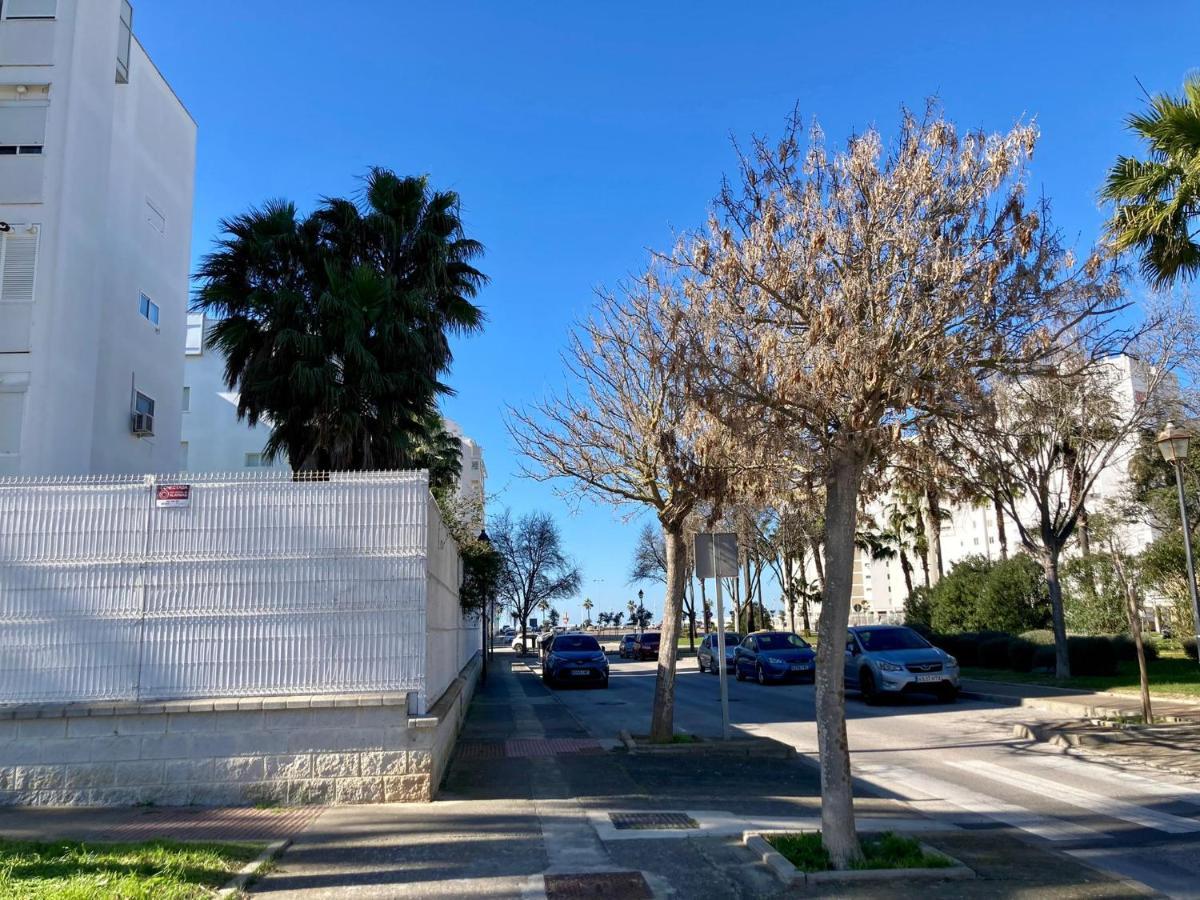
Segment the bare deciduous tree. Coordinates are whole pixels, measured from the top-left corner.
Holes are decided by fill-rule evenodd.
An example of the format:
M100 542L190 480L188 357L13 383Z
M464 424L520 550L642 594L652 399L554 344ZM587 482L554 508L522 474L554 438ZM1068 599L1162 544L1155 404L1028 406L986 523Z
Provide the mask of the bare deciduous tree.
M965 415L983 395L979 383L997 369L1026 370L1038 363L1059 333L1109 305L1117 293L1093 259L1079 270L1068 266L1043 209L1027 209L1023 201L1023 167L1035 144L1035 129L1021 124L1005 134L960 133L933 108L922 119L906 112L890 148L875 129L851 139L843 152L829 155L818 133L806 144L796 121L778 145L759 140L743 159L739 180L725 189L706 232L676 255L691 271L686 290L692 318L706 332L705 353L696 376L698 395L750 453L768 446L781 467L824 484L824 598L819 630L816 715L821 766L823 841L836 867L845 867L861 855L854 822L845 717L843 668L853 569L855 528L862 489L878 490L878 476L897 446L928 419Z
M531 512L514 521L508 510L491 520L488 529L493 548L502 560L500 591L512 608L514 615L519 616L522 645L529 648L526 632L528 620L534 609L548 609L552 600L569 597L577 593L581 584L581 570L564 554L558 529L549 513Z
M566 391L526 411L510 410L510 432L530 465L526 472L536 479L569 479L568 497L587 495L615 505L637 504L652 508L662 529L665 549L665 594L662 633L650 733L652 741L665 742L673 738L674 686L678 639L688 568L684 525L701 499L720 496L724 473L707 447L697 411L689 401L686 386L689 362L688 321L679 313L672 288L653 271L623 287L620 295L602 295L595 315L572 335L565 364L574 382Z

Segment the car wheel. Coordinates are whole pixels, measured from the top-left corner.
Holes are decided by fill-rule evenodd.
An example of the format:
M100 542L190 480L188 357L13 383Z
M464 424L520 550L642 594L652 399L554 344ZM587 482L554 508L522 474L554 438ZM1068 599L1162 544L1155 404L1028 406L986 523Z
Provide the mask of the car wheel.
M703 662L701 659L697 658L698 669L700 673L704 673L706 670Z
M765 685L767 682L766 674L761 664L756 664L755 674L757 682L761 685Z
M606 675L603 679L600 685L601 689L608 689L609 685L609 676Z
M734 667L734 672L736 680L740 682L745 680L743 673L739 664L735 662Z
M879 695L877 690L873 673L868 669L864 669L860 672L859 679L859 691L864 702L870 705L877 703L879 699Z
M945 684L938 687L936 694L938 700L944 703L952 703L956 701L958 694L958 688L949 684Z

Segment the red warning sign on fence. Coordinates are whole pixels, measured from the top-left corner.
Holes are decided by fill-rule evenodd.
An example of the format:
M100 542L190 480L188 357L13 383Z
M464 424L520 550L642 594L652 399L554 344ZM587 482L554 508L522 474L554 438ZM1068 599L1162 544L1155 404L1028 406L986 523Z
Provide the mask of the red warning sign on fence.
M181 507L190 507L190 484L165 484L156 486L156 507L162 508Z

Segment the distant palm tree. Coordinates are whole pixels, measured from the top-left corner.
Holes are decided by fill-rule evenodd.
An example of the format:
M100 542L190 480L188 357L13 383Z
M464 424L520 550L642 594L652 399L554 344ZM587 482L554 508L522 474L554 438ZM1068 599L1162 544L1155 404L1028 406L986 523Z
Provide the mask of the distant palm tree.
M582 605L582 606L585 611L586 619L586 623L589 625L591 621L590 617L590 613L594 605L590 598L586 598Z
M1142 252L1141 271L1148 281L1160 289L1178 280L1190 280L1200 274L1200 249L1195 224L1200 215L1200 74L1186 79L1181 98L1160 94L1151 98L1147 111L1129 116L1128 127L1146 142L1147 159L1120 156L1110 170L1101 196L1116 203L1116 211L1107 228L1117 248L1123 250L1137 248Z
M432 191L424 178L400 177L385 169L373 169L367 174L361 200L327 199L311 214L302 218L293 204L277 200L221 223L225 233L199 265L194 307L215 317L207 343L225 355L227 386L239 392L238 415L252 423L268 420L272 429L264 451L269 458L285 455L294 470L428 467L443 479L457 475L456 451L437 416L437 398L451 391L443 382L452 361L449 336L479 330L484 314L471 302L487 279L471 264L482 252L481 244L464 236L456 193Z

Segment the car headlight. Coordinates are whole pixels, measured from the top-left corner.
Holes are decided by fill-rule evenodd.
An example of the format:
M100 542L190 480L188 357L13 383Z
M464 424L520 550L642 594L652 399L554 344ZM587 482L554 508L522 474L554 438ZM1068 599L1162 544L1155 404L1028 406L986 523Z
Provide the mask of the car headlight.
M601 653L600 654L596 654L593 658L594 661L601 662L606 662L607 658L605 654Z
M787 659L781 657L771 656L765 657L766 661L773 664L784 665L788 663Z
M958 662L956 658L948 654L946 656L946 663L947 667L956 668L958 667Z
M894 663L886 661L878 661L877 665L881 671L897 672L904 671L904 666Z

